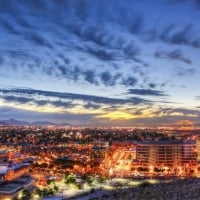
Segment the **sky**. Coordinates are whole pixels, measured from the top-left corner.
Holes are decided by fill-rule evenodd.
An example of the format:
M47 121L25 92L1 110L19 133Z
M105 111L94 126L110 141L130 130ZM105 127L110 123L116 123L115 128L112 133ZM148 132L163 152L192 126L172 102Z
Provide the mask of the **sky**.
M139 126L164 125L173 123L188 122L198 123L200 118L200 92L199 88L200 82L200 34L200 0L194 0L71 0L0 0L0 120L14 118L18 120L25 120L31 122L38 120L89 126Z

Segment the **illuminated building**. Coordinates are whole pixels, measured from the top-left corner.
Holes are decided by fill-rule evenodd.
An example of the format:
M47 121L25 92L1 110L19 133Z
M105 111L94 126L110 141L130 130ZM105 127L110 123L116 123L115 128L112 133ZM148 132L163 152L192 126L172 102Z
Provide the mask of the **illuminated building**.
M11 181L20 177L25 174L28 174L30 167L30 165L28 164L23 163L19 164L16 164L8 168L8 169L6 173L5 177L7 181Z
M0 189L0 200L6 200L6 199L10 200L16 198L20 198L21 195L23 190L30 187L34 184L34 180L32 177L28 176L24 176L24 175L28 175L30 166L29 164L21 163L17 164L14 164L10 166L9 164L5 165L0 165L0 184L1 182Z
M105 173L109 174L109 170L113 169L112 170L113 176L121 176L144 175L185 175L192 176L196 175L196 168L197 164L196 155L196 146L194 141L145 141L143 142L118 142L113 143L110 149L107 153L105 158L101 165L105 172Z
M200 139L199 136L196 140L196 149L197 163L197 175L200 176Z
M137 165L141 167L147 167L148 169L145 171L149 171L149 168L154 168L150 170L152 171L157 172L164 172L167 174L182 175L182 174L186 175L194 173L194 166L196 166L196 161L195 142L191 141L184 142L174 141L158 141L154 142L142 142L137 144Z
M132 175L131 173L132 163L136 158L136 146L134 143L130 142L113 142L112 145L107 152L104 160L101 164L101 168L103 168L104 173L102 174L106 174L110 176L114 176L127 177Z
M200 163L200 138L197 138L196 141L196 148L197 158L197 162Z
M8 200L17 199L21 199L23 191L24 190L30 188L34 185L34 181L35 181L32 177L28 176L23 176L19 178L14 180L14 181L9 182L5 182L1 184L0 189L0 200Z
M105 156L105 153L108 147L108 142L94 142L93 144L93 148L91 150L91 157L93 164L97 164L101 163Z

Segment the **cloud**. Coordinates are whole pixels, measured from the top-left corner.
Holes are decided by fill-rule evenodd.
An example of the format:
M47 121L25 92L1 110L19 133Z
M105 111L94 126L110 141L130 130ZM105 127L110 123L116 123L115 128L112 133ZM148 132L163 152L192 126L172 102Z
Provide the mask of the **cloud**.
M200 1L198 0L191 0L191 1L196 7L198 10L200 7ZM182 3L187 2L187 0L169 0L173 3Z
M154 83L149 83L149 87L151 88L155 88L156 86L156 84Z
M52 113L39 112L31 111L20 109L15 108L6 106L7 107L3 106L5 107L0 107L1 117L0 115L0 120L10 119L12 115L15 119L32 122L37 121L45 121L43 120L48 121L60 123L68 123L74 125L91 125L95 115L93 114L75 114L66 112L60 113Z
M111 74L110 72L106 71L105 71L101 73L100 76L101 82L106 86L112 86L116 85L119 80L121 79L122 75L121 73Z
M62 100L80 100L86 102L91 102L101 104L113 105L114 104L129 104L136 105L145 103L149 103L152 101L148 101L148 100L136 97L133 97L129 99L115 98L111 98L98 96L90 95L79 94L67 93L55 92L51 91L35 90L33 89L19 88L5 89L1 88L0 91L2 97L7 96L12 94L12 95L15 100L15 96L22 96L25 98L24 96L27 96L28 100L30 98L41 96L42 97L51 98L49 97L59 98Z
M84 48L85 52L86 52L94 56L99 59L104 61L108 61L115 60L117 56L115 55L116 53L112 51L103 49L104 48L96 48L93 46L85 46L85 50Z
M182 28L179 29L181 30L177 30L177 25L175 24L171 24L167 26L159 33L158 34L158 38L162 41L166 43L168 43L176 45L183 45L190 46L196 48L200 48L200 38L196 37L196 36L195 32L194 27L192 24L188 24L186 25Z
M199 15L190 5L190 12L194 11L194 15L183 15L182 13L187 3L186 1L179 5L169 4L165 1L156 0L150 3L146 1L120 0L95 0L32 0L5 0L0 2L0 44L0 60L2 84L12 84L16 79L16 85L24 84L39 88L38 90L24 88L1 89L1 101L10 105L26 105L33 104L39 107L45 106L63 108L79 108L84 111L88 109L93 112L97 110L109 111L122 110L124 106L128 108L138 105L150 105L155 108L158 102L148 100L147 98L168 96L159 87L169 89L166 85L160 83L169 83L173 85L176 80L169 77L172 70L176 77L188 76L197 73L198 60L196 56L200 47L198 20L192 18ZM41 85L47 83L47 79L51 82L55 81L55 87L62 91L66 91L66 85L74 89L73 93L63 92L41 91L39 87L48 88L49 85ZM79 92L84 87L92 88L95 95L86 95L84 89L82 94L76 94L76 88ZM167 11L177 10L177 18ZM132 112L140 118L141 110ZM112 98L119 91L119 98ZM185 84L185 79L181 79L181 85ZM164 113L174 114L171 110ZM132 88L148 88L146 89L130 89ZM33 82L40 80L41 84ZM183 64L182 68L176 65ZM158 103L170 103L165 101ZM6 79L6 75L11 77Z
M10 119L10 116L15 116L16 119L20 120L31 121L31 122L40 120L44 120L61 123L63 122L77 125L92 126L109 126L113 125L122 126L133 126L138 125L142 126L163 125L167 125L176 123L177 121L184 120L191 120L191 121L199 123L199 114L198 116L192 115L189 116L185 115L169 115L159 116L157 113L157 116L151 117L147 117L141 118L140 115L140 110L136 110L134 114L138 116L138 118L123 120L116 120L100 119L96 119L96 114L74 114L66 112L62 113L51 113L53 114L43 112L43 113L14 108L6 106L7 107L0 107L0 120L9 119Z
M129 77L123 78L122 83L123 85L130 86L135 86L138 81L136 77L131 76L127 76Z
M95 79L95 72L91 70L87 70L84 74L85 76L85 80L90 83L98 85L98 83Z
M33 42L33 44L47 47L51 49L53 48L51 44L49 44L51 43L47 41L47 39L40 34L32 31L28 32L30 33L26 33L26 36L25 34L24 38L29 40Z
M0 53L0 66L3 65L4 61L4 59L2 55Z
M56 78L63 79L80 83L92 84L96 86L102 85L108 87L115 86L119 84L132 87L138 84L141 74L146 73L143 68L151 64L146 62L143 44L141 40L143 34L147 34L151 30L155 35L154 40L160 40L166 43L172 43L178 45L193 45L198 46L198 41L193 33L196 27L192 24L176 26L171 23L168 27L164 25L157 30L150 25L146 26L148 20L142 8L135 12L136 2L129 0L116 2L112 0L108 1L103 0L103 2L98 0L95 2L90 0L82 1L78 0L58 1L37 0L36 2L21 0L23 1L16 0L15 2L9 1L4 5L0 2L2 12L6 14L1 17L12 28L19 32L19 38L13 39L8 49L12 48L15 52L20 51L24 53L26 60L19 56L15 56L16 60L12 64L12 59L8 59L7 65L10 66L14 65L16 70L23 66L26 72L37 73L43 73ZM164 50L154 53L157 58L165 58L171 60L177 60L187 64L191 64L193 60L183 55L181 50L167 51L163 48ZM139 70L133 75L128 74L130 64L137 64ZM105 73L114 63L119 66L117 71L111 70ZM80 57L85 58L80 63ZM19 44L13 47L12 43ZM58 13L56 16L51 13ZM37 54L38 48L40 52Z
M21 15L16 15L16 17L15 18L18 24L19 25L24 28L28 29L33 28L27 18L26 18Z
M195 109L181 108L177 107L179 108L174 108L164 107L166 108L161 107L156 111L153 113L156 115L173 116L183 116L188 117L186 116L191 117L199 117L200 115L200 111Z
M131 94L145 96L167 96L164 92L156 90L148 89L129 89L128 92L128 94Z
M87 109L98 109L102 107L100 105L89 102L83 106Z
M177 72L176 73L177 76L181 77L186 76L190 76L194 74L196 70L192 68L187 69L180 67L176 68Z
M11 25L7 20L1 17L0 20L0 25L9 33L17 35L20 35L20 32L14 27L16 26Z
M120 2L112 1L95 1L88 0L82 1L78 0L74 1L72 0L66 1L48 1L44 0L30 1L21 1L17 0L14 2L10 1L6 4L1 2L1 6L3 11L14 14L14 18L25 28L30 28L30 24L27 19L28 14L41 18L44 17L49 21L54 22L60 27L65 27L67 31L73 33L78 37L85 41L90 41L102 47L113 49L120 49L127 54L125 44L127 42L127 46L131 46L133 42L126 39L126 37L121 38L115 34L112 34L108 27L112 25L115 29L117 27L122 27L124 32L128 32L134 36L140 38L144 38L148 35L156 39L160 38L161 41L181 45L181 44L199 47L199 39L192 38L194 32L192 24L188 24L178 30L176 29L176 25L172 23L167 26L160 31L156 30L152 27L146 26L147 19L144 17L144 13L135 10L136 2L130 0L118 1ZM194 4L199 6L198 0L193 0ZM50 13L55 13L56 11L57 15L50 15ZM75 19L76 23L72 23ZM131 56L134 55L132 51Z
M63 53L58 53L58 55L57 56L62 60L64 64L68 65L72 62L71 61L67 56L66 58L66 55L61 54Z
M76 105L70 101L65 102L67 101L55 100L57 101L48 99L46 100L39 100L35 98L31 97L23 97L18 95L18 96L14 94L13 95L9 94L11 95L0 95L0 98L4 100L7 104L8 103L24 104L30 104L38 106L43 106L48 105L61 108L70 108Z
M22 104L25 104L30 102L34 99L32 99L24 97L10 96L12 95L6 96L8 95L4 96L1 96L1 98L2 98L7 102L14 102Z
M188 58L183 55L182 51L178 50L176 50L168 52L163 50L160 50L155 52L155 57L160 59L164 59L177 60L183 62L187 64L192 64L192 61Z

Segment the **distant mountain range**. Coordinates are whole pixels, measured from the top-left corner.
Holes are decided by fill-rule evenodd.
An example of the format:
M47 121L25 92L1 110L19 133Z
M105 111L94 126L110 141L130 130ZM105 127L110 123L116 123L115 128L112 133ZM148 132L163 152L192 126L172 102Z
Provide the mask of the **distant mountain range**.
M66 123L55 123L47 121L37 121L33 122L21 121L14 119L9 119L7 120L2 120L0 121L0 125L9 125L24 126L71 126L70 124Z

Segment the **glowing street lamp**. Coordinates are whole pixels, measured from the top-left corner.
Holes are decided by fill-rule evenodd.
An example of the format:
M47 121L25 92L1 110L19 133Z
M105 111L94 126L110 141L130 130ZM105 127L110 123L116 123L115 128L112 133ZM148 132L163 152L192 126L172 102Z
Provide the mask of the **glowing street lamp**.
M113 169L111 167L109 170L109 176L112 177L113 175Z

